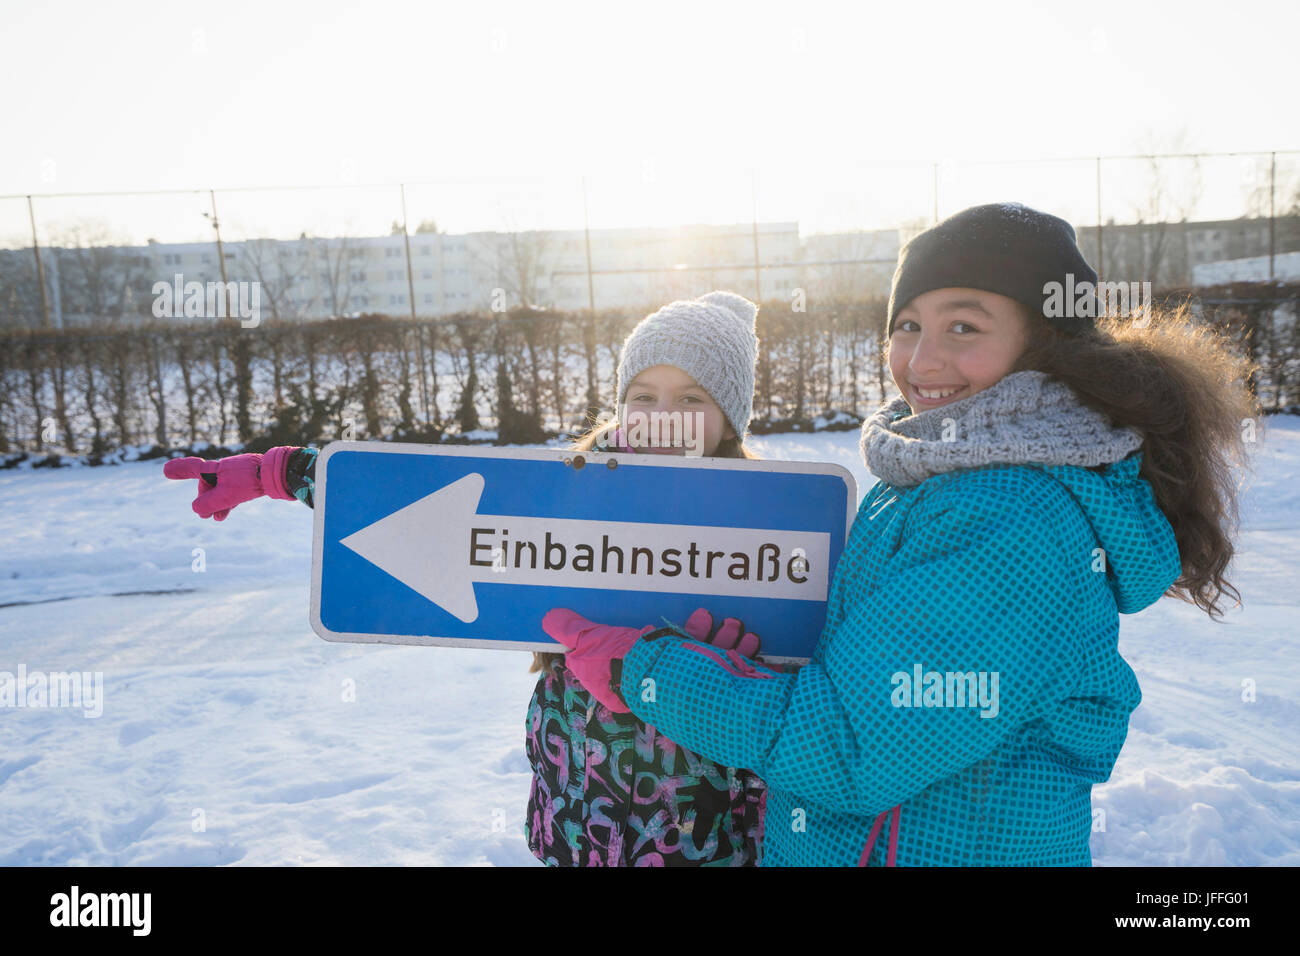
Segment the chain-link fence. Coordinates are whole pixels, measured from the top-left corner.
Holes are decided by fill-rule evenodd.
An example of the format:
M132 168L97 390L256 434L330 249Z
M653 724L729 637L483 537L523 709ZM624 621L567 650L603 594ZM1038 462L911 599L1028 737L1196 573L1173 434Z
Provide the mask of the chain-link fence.
M886 292L900 244L938 219L977 203L1014 200L1060 215L1075 224L1083 250L1105 279L1173 288L1244 278L1288 278L1300 265L1300 150L1269 153L1193 154L986 162L804 167L798 170L738 170L728 179L694 179L658 170L648 162L622 176L503 182L417 182L395 185L359 185L341 168L338 183L316 186L0 197L0 327L52 328L130 321L159 315L157 284L255 283L261 316L286 320L382 314L415 318L526 307L564 309L644 308L722 287L765 300L799 295L843 302Z

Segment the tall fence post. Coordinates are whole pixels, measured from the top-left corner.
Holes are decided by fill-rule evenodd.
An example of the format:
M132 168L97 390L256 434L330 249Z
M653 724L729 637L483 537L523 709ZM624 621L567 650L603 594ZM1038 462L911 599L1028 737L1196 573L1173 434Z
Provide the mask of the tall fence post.
M584 228L587 278L589 294L589 308L594 318L594 283L592 269L592 263L587 194L587 181L585 175L582 179L583 206L584 218Z
M47 330L51 328L46 289L43 265L34 217L34 210L32 197L28 194L27 199L33 242L33 248L35 256L42 314L42 323Z
M755 293L755 302L761 303L761 274L756 189L756 170L751 170L751 187L753 230L754 264L756 286Z
M212 211L211 217L216 239L219 263L223 286L228 289L228 279L223 244L220 232L218 216L214 190L210 189L209 192Z
M1276 230L1275 199L1276 151L1270 154L1269 218L1269 281L1275 280L1275 234Z
M422 330L417 321L412 262L406 204L405 199L404 184L399 184L399 188L401 200L402 222L408 283L408 291L410 299L410 315L417 339L417 357L419 372L419 392L424 424L429 424L430 417L424 371L423 344Z
M1096 159L1096 194L1097 228L1096 242L1097 248L1097 259L1096 270L1100 280L1104 271L1103 246L1103 228L1101 158L1099 155Z
M935 161L932 165L932 201L933 205L932 220L933 224L937 225L939 221L939 177L938 172L939 164Z

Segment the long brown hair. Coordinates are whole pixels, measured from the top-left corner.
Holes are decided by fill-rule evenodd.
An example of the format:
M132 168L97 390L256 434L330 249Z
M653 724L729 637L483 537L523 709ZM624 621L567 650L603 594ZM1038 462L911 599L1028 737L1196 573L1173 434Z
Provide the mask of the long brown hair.
M1177 541L1183 572L1166 594L1197 605L1213 618L1223 616L1218 601L1226 593L1240 605L1240 594L1223 576L1234 553L1233 539L1239 527L1238 484L1233 465L1248 466L1245 443L1262 438L1262 410L1249 385L1259 368L1240 354L1226 334L1198 321L1185 304L1172 308L1151 308L1140 314L1146 322L1114 317L1098 318L1094 330L1070 337L1025 309L1030 340L1011 371L1039 370L1067 384L1084 404L1109 416L1114 425L1132 427L1143 434L1141 476L1151 485L1157 503L1169 521Z
M617 417L595 421L584 434L576 438L571 446L572 451L590 451L599 444L603 450L611 452L616 450L609 444L609 435L619 424ZM732 458L759 459L760 457L747 447L738 435L722 440L711 458ZM563 659L563 654L550 652L534 652L529 672L537 672L550 669L555 662Z

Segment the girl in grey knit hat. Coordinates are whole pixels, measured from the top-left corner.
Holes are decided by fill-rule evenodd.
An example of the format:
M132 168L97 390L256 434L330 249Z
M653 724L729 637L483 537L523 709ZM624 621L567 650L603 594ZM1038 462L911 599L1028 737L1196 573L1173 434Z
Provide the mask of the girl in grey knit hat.
M729 457L753 457L742 448L751 417L758 343L755 328L757 305L733 292L716 291L692 300L674 301L643 319L625 339L616 375L617 421L599 423L594 448L615 447L623 451Z
M760 859L764 783L748 770L724 766L685 750L622 708L607 707L608 688L587 688L558 653L537 653L531 670L541 672L528 710L526 751L534 774L525 822L529 848L543 862L561 866L710 865L755 866ZM575 451L594 449L755 459L743 444L751 416L757 348L755 303L731 292L714 292L696 299L672 302L642 320L625 339L617 372L614 403L623 415L597 423L572 446ZM714 625L706 611L698 624L703 639L721 649L744 630L733 618ZM677 424L671 435L643 434L638 424L654 412L665 414Z

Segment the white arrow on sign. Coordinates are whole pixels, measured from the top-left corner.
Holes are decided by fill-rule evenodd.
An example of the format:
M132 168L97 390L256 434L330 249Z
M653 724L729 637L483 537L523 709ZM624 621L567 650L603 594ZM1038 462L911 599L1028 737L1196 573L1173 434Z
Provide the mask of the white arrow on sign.
M479 617L474 582L824 601L828 597L829 533L687 525L477 514L484 483L482 474L473 472L340 540L342 544L467 624Z

